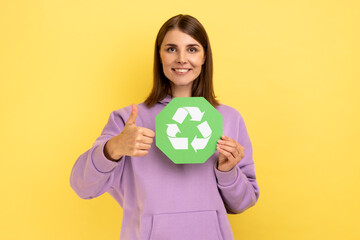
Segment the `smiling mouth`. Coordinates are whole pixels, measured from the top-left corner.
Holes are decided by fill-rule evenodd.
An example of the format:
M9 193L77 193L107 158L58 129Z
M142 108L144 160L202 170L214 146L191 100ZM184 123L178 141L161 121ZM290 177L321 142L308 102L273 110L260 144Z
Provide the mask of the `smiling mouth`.
M191 69L177 68L172 68L173 71L180 73L185 73L191 70Z

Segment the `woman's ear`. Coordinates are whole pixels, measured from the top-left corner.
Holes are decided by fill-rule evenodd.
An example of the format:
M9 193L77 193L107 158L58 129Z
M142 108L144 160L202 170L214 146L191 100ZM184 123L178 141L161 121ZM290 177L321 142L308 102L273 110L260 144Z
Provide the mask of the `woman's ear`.
M202 63L202 66L204 64L206 59L206 55L204 55Z

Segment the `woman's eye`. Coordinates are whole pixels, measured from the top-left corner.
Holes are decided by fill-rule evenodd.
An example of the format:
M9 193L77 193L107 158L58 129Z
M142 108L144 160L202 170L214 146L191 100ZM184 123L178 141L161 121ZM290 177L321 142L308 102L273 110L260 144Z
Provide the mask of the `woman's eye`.
M171 47L170 47L166 50L169 52L175 52L177 50L175 48Z
M191 48L190 47L189 52L193 53L197 51L197 49L195 48Z

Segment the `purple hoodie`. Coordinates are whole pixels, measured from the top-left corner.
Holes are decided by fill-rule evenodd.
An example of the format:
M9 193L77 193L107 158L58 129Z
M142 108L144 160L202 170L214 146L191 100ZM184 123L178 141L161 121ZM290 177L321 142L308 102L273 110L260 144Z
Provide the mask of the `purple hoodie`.
M215 169L219 153L215 152L204 164L174 164L153 142L148 154L143 157L135 157L125 156L118 162L110 161L104 156L103 149L106 142L121 132L132 110L131 105L112 112L106 125L92 147L78 158L72 170L70 181L72 189L82 198L90 199L107 192L118 202L123 209L123 217L120 240L146 239L155 240L225 240L234 239L228 218L226 213L239 213L254 205L257 201L259 196L259 189L256 180L251 144L244 121L238 111L226 105L221 105L216 108L223 115L223 134L235 140L245 148L245 157L230 172L222 172ZM149 109L144 103L139 104L136 125L150 129L155 132L155 117L172 99L168 96Z

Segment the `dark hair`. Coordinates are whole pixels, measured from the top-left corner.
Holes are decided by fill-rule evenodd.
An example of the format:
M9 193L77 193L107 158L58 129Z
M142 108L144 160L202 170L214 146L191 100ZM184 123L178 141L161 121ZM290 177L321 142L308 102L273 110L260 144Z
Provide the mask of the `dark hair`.
M149 95L145 101L145 104L149 107L153 106L159 101L166 97L168 94L172 96L171 86L169 81L164 74L161 62L159 49L167 32L174 29L178 29L183 32L189 35L201 44L204 49L205 57L205 62L202 66L201 73L194 81L192 87L192 97L203 97L211 104L215 107L219 105L219 104L214 93L213 84L213 65L212 54L209 39L205 30L201 23L195 18L189 15L185 15L179 14L167 20L159 30L155 43L153 78L153 87Z

